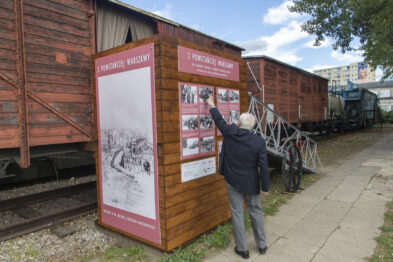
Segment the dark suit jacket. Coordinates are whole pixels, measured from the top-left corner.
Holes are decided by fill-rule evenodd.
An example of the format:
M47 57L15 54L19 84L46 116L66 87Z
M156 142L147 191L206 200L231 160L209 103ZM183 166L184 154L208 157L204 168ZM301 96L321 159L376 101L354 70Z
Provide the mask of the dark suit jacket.
M267 157L267 152L265 142L263 138L252 133L248 130L240 128L234 124L228 125L222 117L218 109L214 107L210 111L215 124L224 136L223 144L219 158L219 171L225 178L227 182L241 192L249 194L259 194L260 189L265 192L269 191L270 176L269 175ZM260 167L260 176L258 173L258 163Z

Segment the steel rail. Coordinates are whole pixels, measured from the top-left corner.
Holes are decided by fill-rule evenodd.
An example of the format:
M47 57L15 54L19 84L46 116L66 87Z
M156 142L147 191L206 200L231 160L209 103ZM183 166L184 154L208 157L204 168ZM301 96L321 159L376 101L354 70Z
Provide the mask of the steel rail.
M25 234L40 230L72 219L77 217L91 213L97 210L97 202L95 201L90 203L78 206L78 207L68 209L55 213L41 216L23 221L23 222L13 224L0 227L0 241L11 239Z
M96 181L90 181L92 182L87 182L75 185L63 187L55 189L27 195L16 198L8 199L0 201L0 211L2 211L16 208L34 203L48 200L65 196L85 191L85 190L92 189L96 187Z

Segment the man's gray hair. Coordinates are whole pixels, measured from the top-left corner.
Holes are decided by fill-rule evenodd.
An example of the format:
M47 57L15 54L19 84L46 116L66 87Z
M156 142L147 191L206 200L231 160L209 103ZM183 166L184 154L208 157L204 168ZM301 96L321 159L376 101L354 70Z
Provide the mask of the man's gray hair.
M254 127L256 122L255 117L251 114L247 112L241 114L239 119L240 123L240 127L246 129L250 130Z

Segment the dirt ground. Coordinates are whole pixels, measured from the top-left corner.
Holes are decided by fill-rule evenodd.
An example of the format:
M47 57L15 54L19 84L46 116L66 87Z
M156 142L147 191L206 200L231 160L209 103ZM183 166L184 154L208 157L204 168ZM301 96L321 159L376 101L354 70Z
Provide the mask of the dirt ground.
M393 126L389 125L382 128L378 127L367 129L363 129L359 131L340 134L334 134L328 138L323 138L318 141L318 152L324 168L333 168L338 166L346 160L350 159L352 154L358 152L363 149L379 140L384 134L393 132Z

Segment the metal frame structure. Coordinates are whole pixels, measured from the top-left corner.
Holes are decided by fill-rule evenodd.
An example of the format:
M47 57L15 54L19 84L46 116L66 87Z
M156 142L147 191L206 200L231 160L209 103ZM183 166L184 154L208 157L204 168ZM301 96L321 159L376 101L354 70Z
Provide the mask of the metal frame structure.
M256 97L249 92L250 102L248 112L254 115L256 119L256 128L253 129L253 132L263 137L266 143L268 153L278 157L282 158L288 154L285 149L292 140L295 143L299 149L302 157L302 163L304 171L315 172L318 164L321 168L322 166L317 150L317 143L312 139L286 120L271 109Z
M266 146L269 154L282 159L282 158L288 156L287 147L292 140L299 149L302 159L303 170L307 172L316 172L317 164L322 168L322 164L318 155L316 142L270 108L265 103L261 101L250 92L249 93L250 101L248 111L249 113L253 114L256 120L256 128L253 129L253 132L263 137L266 143ZM254 75L248 62L247 63L248 69L249 69L259 90L261 89L257 80Z

